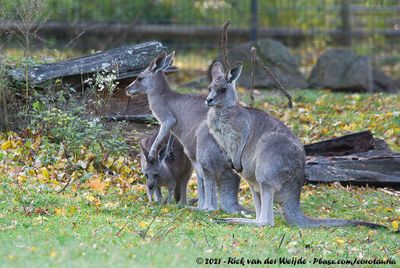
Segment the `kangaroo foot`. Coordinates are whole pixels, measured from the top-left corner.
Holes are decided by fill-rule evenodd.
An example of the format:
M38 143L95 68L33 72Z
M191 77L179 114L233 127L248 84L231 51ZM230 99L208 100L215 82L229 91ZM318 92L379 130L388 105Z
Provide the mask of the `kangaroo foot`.
M262 226L271 225L266 222L260 222L254 219L236 218L226 218L222 219L215 219L217 223L236 224L241 224L255 226Z
M195 211L199 211L210 212L215 211L218 209L206 207L201 207L187 206L188 209Z
M255 216L255 211L241 206L239 205L235 206L226 207L222 208L222 210L228 213L232 213L247 214L254 214Z

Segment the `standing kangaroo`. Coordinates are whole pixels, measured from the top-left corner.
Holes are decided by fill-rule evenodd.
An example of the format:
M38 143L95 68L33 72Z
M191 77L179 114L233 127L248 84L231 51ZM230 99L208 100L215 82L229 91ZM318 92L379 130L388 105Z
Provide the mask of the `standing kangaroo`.
M299 140L284 123L260 110L246 108L239 106L235 84L241 73L242 63L236 63L225 75L223 66L218 61L211 67L212 81L209 87L209 93L205 104L210 107L207 121L211 132L232 161L234 169L238 172L242 172L243 177L249 182L256 210L256 220L248 219L225 219L230 223L242 223L261 226L266 225L274 225L273 201L282 204L283 215L288 223L302 227L363 225L375 228L383 226L367 222L338 219L316 219L305 216L300 209L300 195L305 176L305 154L303 146Z
M162 202L161 187L167 187L169 195L165 201L170 203L173 195L176 202L183 206L187 206L187 186L192 173L192 166L190 160L184 153L182 145L177 140L176 142L171 134L167 144L167 138L163 139L162 143L163 147L159 151L159 153L154 161L148 157L150 148L157 136L158 132L155 132L152 136L144 138L140 141L141 155L141 163L142 171L146 178L147 182L147 192L150 203L154 194L155 194L155 201Z
M218 144L209 132L206 121L207 117L207 108L204 104L205 96L200 95L180 94L171 90L168 84L164 71L172 64L174 53L169 54L161 53L145 70L138 75L137 79L128 86L127 91L127 95L133 95L139 93L143 93L147 94L151 111L161 124L160 130L149 151L148 159L154 159L156 155L156 151L162 141L171 131L176 138L180 141L184 148L185 153L190 159L197 174L198 180L198 209L210 211L218 209L218 202L216 188L217 183L220 196L221 209L231 213L244 210L238 203L238 193L240 181L240 177L232 170L226 156Z

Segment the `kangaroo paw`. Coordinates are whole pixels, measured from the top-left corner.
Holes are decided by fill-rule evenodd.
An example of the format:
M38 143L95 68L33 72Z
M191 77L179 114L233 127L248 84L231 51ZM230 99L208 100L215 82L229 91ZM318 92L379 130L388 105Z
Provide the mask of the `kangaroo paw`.
M173 151L169 151L171 152L168 152L167 157L168 159L173 160L175 159L175 153Z

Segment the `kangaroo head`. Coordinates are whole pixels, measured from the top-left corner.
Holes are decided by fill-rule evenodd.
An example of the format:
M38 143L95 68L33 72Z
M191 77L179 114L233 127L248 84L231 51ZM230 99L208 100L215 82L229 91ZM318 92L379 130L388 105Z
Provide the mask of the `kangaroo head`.
M157 77L161 76L163 71L167 70L172 64L175 51L168 55L164 52L162 52L153 60L147 68L140 73L137 77L127 88L127 95L134 95L140 93L146 93L152 89L156 90L158 81Z
M212 81L208 88L209 89L209 93L206 101L206 105L210 107L224 107L234 105L237 103L237 95L235 82L240 76L242 70L243 64L240 62L235 63L225 74L224 69L221 63L215 62L211 69Z
M142 172L143 172L146 178L146 185L150 193L153 194L155 190L162 180L164 179L166 171L162 163L167 155L165 146L161 148L158 154L157 155L156 159L149 159L148 154L149 156L149 154L148 150L144 147L142 143L140 143L140 146L145 159L145 164L142 168Z

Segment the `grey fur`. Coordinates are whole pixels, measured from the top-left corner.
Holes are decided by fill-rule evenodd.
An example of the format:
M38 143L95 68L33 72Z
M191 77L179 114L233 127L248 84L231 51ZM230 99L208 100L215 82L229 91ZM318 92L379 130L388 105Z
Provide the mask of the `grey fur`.
M186 206L187 204L187 186L192 173L192 166L190 160L184 153L182 145L178 142L174 140L173 135L170 135L169 139L163 139L161 144L164 145L155 160L149 158L148 156L150 148L157 136L158 132L155 132L152 136L144 138L140 141L141 155L141 163L142 171L145 175L147 180L147 192L149 200L151 203L153 194L155 194L155 201L162 202L161 187L167 187L169 195L165 201L168 202L172 201L172 196L174 196L175 201L181 205Z
M227 219L226 222L259 225L274 225L273 201L281 204L283 209L283 215L289 224L305 227L363 225L371 227L382 227L379 225L367 222L338 219L315 219L305 216L300 209L300 195L305 176L305 154L303 146L299 140L284 123L262 111L243 107L238 104L235 82L240 75L242 63L235 64L225 75L221 63L215 63L212 68L212 81L209 87L210 91L206 102L210 107L207 121L211 132L232 161L235 169L242 174L249 184L252 192L256 210L256 220L242 219Z
M205 96L198 95L180 94L171 90L163 72L169 65L165 62L172 62L173 54L167 56L164 52L152 62L148 68L141 73L138 77L127 89L127 94L132 95L138 93L146 93L148 97L150 108L155 116L161 124L160 132L151 147L149 154L150 159L155 157L157 148L158 148L161 140L171 131L184 147L185 152L192 162L198 178L198 209L212 211L218 208L217 190L216 184L218 187L221 209L230 212L236 212L243 211L243 208L239 205L237 197L240 183L240 178L231 168L227 158L213 137L209 132L206 122L207 114L207 109L204 104ZM163 69L159 69L157 65L163 65ZM151 70L158 70L154 72Z

